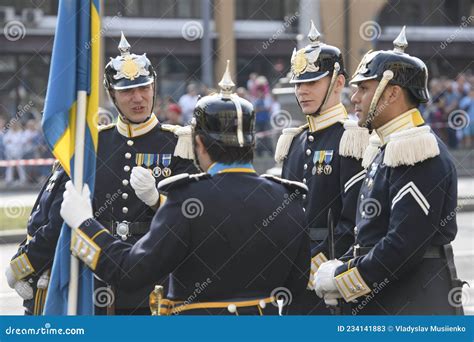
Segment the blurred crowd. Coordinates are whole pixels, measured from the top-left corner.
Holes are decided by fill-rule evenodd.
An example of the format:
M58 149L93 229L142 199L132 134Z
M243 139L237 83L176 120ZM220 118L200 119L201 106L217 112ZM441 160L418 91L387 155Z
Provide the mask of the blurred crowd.
M431 101L420 108L426 121L450 149L471 149L474 144L474 75L460 74L456 79L440 78L432 78L429 84ZM50 165L29 166L6 162L8 161L30 159L52 158L42 134L39 114L28 113L20 118L8 118L4 113L0 113L0 182L7 186L16 186L30 183L37 184L47 175L50 169ZM277 99L272 93L271 85L265 76L251 73L245 87L239 87L236 91L238 95L246 99L254 105L256 116L257 144L256 149L256 156L273 156L276 137L280 134L281 124L273 122L275 118L275 114L282 113L281 106ZM190 123L194 107L200 96L204 96L217 91L196 83L189 83L186 89L186 93L176 100L172 97L161 98L157 97L155 108L155 113L161 122L168 124L186 125ZM349 102L353 89L347 87L343 93L343 103L347 108L349 113L353 113L353 105ZM104 120L100 119L99 124L107 124L114 120L116 114L106 111L99 114Z
M42 181L49 173L51 165L22 165L17 161L24 160L34 160L52 158L52 155L47 146L42 133L40 118L30 116L23 121L14 118L7 122L4 117L0 117L0 164L0 181L3 181L7 187L14 186L21 186L30 183L37 183Z
M419 109L423 115L425 121L446 144L451 149L471 149L474 145L474 75L459 74L456 79L442 78L432 78L428 85L430 93L431 99L429 103L421 105ZM354 109L350 101L353 89L347 88L343 95L343 103L347 108L349 113L353 113Z
M237 88L236 93L241 97L246 99L253 104L256 114L256 121L257 141L256 152L257 156L273 156L274 143L273 139L275 134L279 134L279 130L275 130L272 126L272 115L281 111L281 105L272 94L270 85L268 79L264 76L254 73L250 73L246 86ZM192 83L187 86L186 93L180 97L177 103L171 96L164 99L158 98L155 108L155 113L161 122L169 124L174 124L185 125L190 123L194 108L200 96L204 96L216 92L216 89L211 89Z
M469 149L473 147L474 131L474 75L468 75L460 74L456 80L451 80L446 78L432 79L429 84L431 95L431 100L422 110L427 121L438 136L440 136L451 149L461 148L465 148Z

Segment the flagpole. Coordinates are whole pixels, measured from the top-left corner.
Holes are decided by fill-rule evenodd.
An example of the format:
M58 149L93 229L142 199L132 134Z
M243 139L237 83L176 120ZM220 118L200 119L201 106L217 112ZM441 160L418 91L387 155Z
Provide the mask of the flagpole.
M76 189L79 193L82 193L83 185L84 148L87 104L87 93L84 89L77 92L77 102L75 140L74 175L73 183ZM67 315L77 315L78 289L79 266L79 262L76 257L71 255L70 262L70 276L68 296L68 308ZM73 230L79 227L71 227Z

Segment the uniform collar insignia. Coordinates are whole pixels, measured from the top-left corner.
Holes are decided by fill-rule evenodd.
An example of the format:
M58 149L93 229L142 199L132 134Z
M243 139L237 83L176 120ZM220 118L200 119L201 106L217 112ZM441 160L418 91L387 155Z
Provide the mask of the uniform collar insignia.
M124 136L128 138L138 137L147 133L153 129L159 122L155 115L153 113L145 122L138 124L128 123L124 122L119 115L118 121L116 126L119 133Z
M322 112L318 116L314 116L308 115L306 116L309 126L309 132L316 132L324 129L331 126L337 122L347 119L347 113L345 107L340 103Z
M414 108L393 119L377 129L376 130L377 135L379 136L382 142L382 145L386 144L389 140L390 136L394 133L398 132L425 124L421 114L418 109Z
M244 173L255 173L255 169L251 163L236 163L226 164L215 162L208 168L207 173L211 175L214 175L222 173L231 173L235 172Z

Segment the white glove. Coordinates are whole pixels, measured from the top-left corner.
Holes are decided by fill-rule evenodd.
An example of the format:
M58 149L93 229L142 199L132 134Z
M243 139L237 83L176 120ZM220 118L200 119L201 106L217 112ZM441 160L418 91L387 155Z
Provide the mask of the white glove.
M327 306L337 306L338 304L338 299L341 298L342 298L342 296L339 291L335 292L328 292L324 294L324 300Z
M82 195L76 190L71 180L69 180L65 186L66 190L63 195L63 201L61 207L60 213L62 217L68 226L74 229L79 227L83 222L93 217L93 213L90 198L90 191L88 186L86 183L83 187Z
M25 300L29 300L33 298L33 290L29 283L25 281L21 280L17 280L11 267L11 265L8 265L5 272L8 284L10 288L14 289L21 298Z
M144 168L140 166L135 166L137 167L133 167L130 178L130 183L136 194L138 198L146 204L151 207L157 204L159 198L159 194L156 185L154 176L152 174L151 170Z
M321 298L323 298L324 294L328 292L338 292L334 276L336 269L344 263L336 259L333 260L330 260L322 264L318 269L315 275L314 282L314 287L317 295Z
M51 271L47 270L45 271L44 271L38 280L37 284L37 288L40 289L45 289L48 287L50 276L50 272Z

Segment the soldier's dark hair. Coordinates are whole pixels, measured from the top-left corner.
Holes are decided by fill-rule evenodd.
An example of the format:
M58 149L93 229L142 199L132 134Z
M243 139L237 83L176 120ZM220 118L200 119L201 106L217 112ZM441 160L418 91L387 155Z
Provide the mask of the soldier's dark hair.
M413 95L411 91L405 88L403 88L405 94L405 98L407 102L410 106L417 107L420 105L420 101Z
M247 163L253 161L253 146L236 147L234 146L227 146L217 142L208 136L203 134L198 133L206 149L209 154L212 161L217 162L228 164L233 163Z

